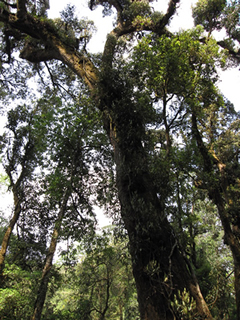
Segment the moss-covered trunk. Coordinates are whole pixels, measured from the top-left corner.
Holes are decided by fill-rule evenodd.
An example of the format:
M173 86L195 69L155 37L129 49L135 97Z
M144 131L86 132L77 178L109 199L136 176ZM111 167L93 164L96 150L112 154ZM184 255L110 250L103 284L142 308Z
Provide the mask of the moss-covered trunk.
M175 312L172 303L178 292L186 288L195 299L199 315L204 319L212 319L211 315L197 283L190 270L184 258L173 230L167 219L161 197L155 188L149 167L147 153L143 145L145 138L145 125L141 114L135 112L136 106L128 92L129 88L120 81L111 79L111 75L108 71L107 78L102 80L102 92L104 92L101 106L104 116L104 125L113 146L117 175L117 185L122 217L129 236L129 243L132 260L133 272L136 283L140 313L143 320L168 320L179 319Z
M140 312L142 320L170 320L177 319L171 304L178 291L187 288L196 300L199 313L203 319L212 319L212 318L195 280L191 275L180 249L177 240L164 212L164 207L161 201L161 196L157 195L148 166L147 154L142 144L145 137L145 126L141 112L135 110L128 88L118 83L116 77L117 70L113 70L112 65L117 41L121 35L130 34L138 30L130 21L122 23L118 21L117 27L108 36L102 58L102 67L99 73L88 57L67 45L67 41L63 42L51 24L26 14L24 9L21 13L24 18L18 19L14 14L10 14L3 9L0 15L1 21L39 41L45 45L45 49L40 48L35 49L27 44L22 51L21 57L35 63L55 59L60 60L65 64L77 75L83 79L95 96L96 102L103 113L104 125L113 146L117 175L117 184L122 213L122 217L129 236L130 250L132 258L133 271L136 282ZM171 0L166 15L155 24L151 21L146 24L146 30L155 30L159 34L165 30L165 26L175 11L178 0ZM42 286L46 285L47 277L44 278Z
M235 275L234 279L235 295L237 311L237 320L240 320L240 248L239 235L234 234L230 224L228 214L225 208L223 200L221 197L219 192L216 192L214 195L212 194L215 203L216 203L218 210L220 218L221 219L224 231L224 238L225 242L230 248L232 253L234 265L234 275Z
M199 289L198 285L193 278L180 250L174 232L165 216L160 200L154 187L152 181L140 142L137 147L136 140L132 145L132 149L127 146L121 150L115 145L115 156L117 168L117 183L121 205L122 217L129 236L130 251L132 259L133 271L137 287L139 306L142 319L146 320L169 319L177 319L177 315L174 312L171 303L177 293L185 288L187 288L195 299L197 304L199 314L203 315L203 319L212 319L211 315Z

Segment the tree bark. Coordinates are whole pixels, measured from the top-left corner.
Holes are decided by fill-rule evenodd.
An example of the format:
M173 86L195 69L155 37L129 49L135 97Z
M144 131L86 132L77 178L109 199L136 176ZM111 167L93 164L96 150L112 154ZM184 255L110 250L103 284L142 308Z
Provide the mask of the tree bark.
M117 175L117 183L118 193L121 205L121 213L129 238L130 251L132 259L133 272L137 287L139 307L142 320L168 320L179 319L172 305L175 296L185 288L190 292L196 301L199 314L205 319L213 319L196 281L192 276L182 254L173 230L166 217L163 204L157 194L148 166L147 156L142 143L145 139L145 129L143 120L135 112L135 107L128 94L128 90L120 80L115 79L113 84L110 68L106 68L106 79L102 78L101 90L104 94L102 100L101 108L104 112L104 125L113 146ZM111 42L107 52L111 55L110 46L114 45L114 38L109 38Z
M229 246L232 253L234 264L234 281L235 293L237 312L237 320L240 320L240 243L238 237L234 234L229 221L228 214L227 214L223 200L219 192L215 191L217 192L215 194L211 193L212 198L218 209L219 216L224 230L224 239L225 243Z
M0 253L0 287L2 286L4 279L3 271L4 267L4 263L7 250L12 233L13 230L19 218L21 211L21 204L22 198L20 194L21 184L23 180L26 176L27 171L26 168L29 160L31 160L31 157L34 147L29 140L26 144L24 150L25 148L25 153L23 154L21 166L23 167L16 182L14 182L12 169L12 165L14 162L14 154L13 157L8 157L9 164L6 167L6 172L9 178L12 189L14 204L14 213L12 218L4 235L2 242Z
M206 319L212 319L211 315L199 289L198 285L192 278L181 253L173 231L167 219L164 215L163 209L154 189L151 178L146 170L146 163L143 162L144 157L142 152L136 152L135 156L131 158L130 163L126 161L126 153L124 156L124 150L119 150L115 145L115 156L117 168L117 183L122 212L122 217L129 235L130 251L132 257L133 273L136 282L141 319L148 320L178 319L170 303L180 290L187 288L195 299L197 304L198 311Z
M0 253L0 287L2 286L4 279L3 268L4 270L4 263L7 250L12 232L15 225L18 220L19 216L21 212L21 206L19 197L18 197L16 188L14 185L13 189L14 203L14 213L12 219L11 219L3 238Z
M42 273L42 275L35 305L32 320L40 320L47 292L49 280L50 278L53 260L56 249L58 239L61 226L62 220L66 211L66 208L69 197L69 190L67 190L64 196L63 200L55 225L52 235L50 244Z
M22 52L22 57L33 62L38 62L42 59L58 59L67 65L80 77L84 79L89 88L95 95L96 102L103 113L104 126L113 147L117 174L117 184L123 220L128 233L133 267L133 272L136 282L140 312L142 320L166 320L181 319L175 314L172 304L174 295L185 288L189 290L197 302L198 310L203 319L212 319L211 315L198 287L189 270L179 247L173 231L165 215L164 208L161 198L157 195L148 166L148 160L142 144L144 140L145 130L141 115L135 112L128 89L123 86L119 86L113 74L112 64L117 40L122 35L141 30L150 30L160 34L166 32L165 27L171 17L175 12L179 0L170 0L167 13L157 23L147 20L140 25L133 25L131 21L127 21L122 24L118 21L117 26L108 36L102 59L101 78L89 58L78 53L61 40L47 22L42 22L33 17L27 15L24 22L18 20L15 16L1 11L0 20L36 39L40 39L46 46L51 48L48 58L42 51L37 54L29 49ZM44 279L41 284L45 287Z
M240 320L240 240L238 234L234 234L233 227L231 224L231 220L226 208L228 204L230 208L227 192L228 183L226 178L225 171L225 165L219 162L220 160L213 156L207 149L204 144L197 125L197 116L193 110L192 117L192 124L193 136L195 137L199 151L203 159L204 165L204 171L208 173L209 181L205 181L204 189L206 188L210 197L217 208L224 232L224 241L229 247L232 253L234 264L234 274L235 276L234 281L236 301L237 313L237 320ZM213 165L215 164L219 168L219 173L215 172Z

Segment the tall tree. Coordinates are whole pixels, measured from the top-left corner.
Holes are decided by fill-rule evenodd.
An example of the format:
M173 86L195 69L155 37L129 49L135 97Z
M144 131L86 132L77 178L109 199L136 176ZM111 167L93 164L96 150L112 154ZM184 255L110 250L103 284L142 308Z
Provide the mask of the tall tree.
M2 137L2 152L4 155L4 168L10 180L10 187L13 194L14 204L13 215L10 221L2 241L2 244L0 254L0 271L1 283L3 279L3 270L5 257L8 245L13 229L19 218L25 198L28 181L33 177L36 166L40 163L42 155L41 153L44 142L40 139L38 139L38 135L34 131L32 127L34 121L33 116L36 110L29 110L29 106L19 106L16 108L9 111L8 116L8 121L6 126L8 130Z
M194 146L194 142L185 140L188 145L187 149L195 153L194 158L188 153L188 165L181 163L184 170L195 172L199 178L199 171L202 167L201 178L195 181L198 186L209 191L209 196L214 202L218 208L225 232L226 238L231 237L232 250L235 263L236 274L235 281L238 281L238 268L239 264L237 257L239 252L237 234L237 214L238 200L230 200L229 206L230 193L236 199L239 192L237 185L239 171L238 166L239 138L238 129L238 115L229 102L224 102L215 85L217 78L215 66L217 61L220 65L224 60L224 55L219 54L217 43L210 36L201 43L195 41L197 33L202 30L198 28L194 31L181 33L175 38L160 38L156 44L150 37L141 41L135 53L138 66L137 71L145 75L140 78L144 81L145 87L153 93L157 102L159 95L162 99L162 105L156 107L161 121L159 125L165 135L165 144L168 155L171 144L169 137L169 128L173 132L180 128L183 140L193 135L201 155L206 160L200 160ZM224 147L226 140L229 154L228 165L222 160ZM213 197L212 192L217 193L219 188L223 191L222 208L220 208L220 193L218 199ZM236 282L236 305L239 306L238 291L239 286ZM230 169L233 165L235 169L235 175ZM166 119L167 104L169 104L167 117L168 121ZM219 142L221 146L221 154L219 150ZM191 120L194 125L189 127ZM230 236L231 230L235 235ZM195 115L192 119L192 111ZM176 162L182 162L179 158ZM151 47L147 46L151 42ZM235 219L233 217L235 209ZM231 227L231 223L236 224ZM226 211L224 215L224 206ZM206 164L203 166L202 161Z
M199 176L202 182L197 181L198 187L207 189L210 198L214 202L218 209L219 216L223 225L225 243L229 245L233 256L235 277L235 287L237 311L237 319L240 319L240 285L239 281L240 277L239 261L240 255L240 245L239 230L240 226L239 215L239 185L238 187L239 176L239 113L236 112L230 102L222 99L212 87L205 89L205 93L201 100L202 107L200 109L198 103L192 104L192 131L199 153L202 158L202 172ZM227 37L223 40L218 42L219 45L228 50L231 54L233 61L239 63L239 49L236 43L240 43L239 31L240 19L239 20L240 6L239 1L232 1L228 3L227 1L198 1L193 11L195 22L203 25L210 34L215 30L225 30ZM207 121L204 125L202 121Z
M192 118L192 127L193 135L196 141L197 146L202 158L202 173L198 172L198 177L196 181L196 186L207 190L210 198L214 202L218 209L219 216L221 220L224 232L224 241L231 249L234 261L236 302L237 308L238 320L240 317L240 307L239 276L240 272L239 267L240 258L239 231L239 188L238 184L239 178L239 161L238 157L239 151L239 115L235 114L234 118L229 127L224 123L223 128L218 125L222 122L218 117L222 118L225 113L227 106L223 106L223 114L216 105L207 103L208 109L207 113L209 118L203 131L201 129L202 116L200 117L196 108L193 109ZM204 142L204 138L208 138L208 143ZM226 117L224 117L224 122L226 121Z
M74 240L79 240L87 233L89 238L94 230L95 219L90 198L93 187L89 187L89 182L93 173L89 174L92 158L96 158L98 153L97 148L100 149L99 138L94 139L93 128L96 130L96 124L93 119L84 113L85 108L90 107L88 100L82 99L81 104L72 106L70 104L62 108L64 118L63 122L59 123L60 112L56 113L55 121L51 121L51 130L57 135L57 139L53 139L54 135L48 132L51 164L53 168L46 176L46 195L52 207L51 209L57 212L52 233L50 242L43 269L34 311L32 319L36 320L41 318L42 311L45 300L55 252L58 240L61 236L66 238L70 237ZM95 156L90 154L95 147Z
M113 8L116 12L115 27L107 37L100 64L86 53L86 48L80 40L84 29L71 22L76 21L73 14L68 9L67 16L70 20L63 18L61 23L45 19L41 11L33 14L31 3L24 0L19 0L15 3L7 3L1 0L0 20L4 25L4 35L6 42L5 50L10 62L10 56L13 41L15 48L19 48L21 58L36 64L54 59L60 61L85 81L97 106L102 113L103 125L112 144L116 166L118 194L121 206L121 216L128 234L134 275L136 282L141 319L158 319L171 320L179 317L172 307L171 303L178 292L187 288L196 301L198 311L201 317L207 319L213 319L204 300L197 282L190 270L183 253L168 219L164 201L166 197L162 188L159 192L154 181L149 162L149 151L146 147L148 139L147 129L151 115L148 110L152 110L151 97L135 91L135 82L126 69L122 68L121 52L124 48L121 41L144 31L150 31L156 38L163 34L172 37L166 27L175 13L179 0L170 0L166 14L154 12L148 1L90 1L90 9L101 4L104 8L104 12L108 13ZM170 124L165 114L165 129L170 130ZM147 47L151 47L151 43L147 43ZM166 146L171 146L169 141Z

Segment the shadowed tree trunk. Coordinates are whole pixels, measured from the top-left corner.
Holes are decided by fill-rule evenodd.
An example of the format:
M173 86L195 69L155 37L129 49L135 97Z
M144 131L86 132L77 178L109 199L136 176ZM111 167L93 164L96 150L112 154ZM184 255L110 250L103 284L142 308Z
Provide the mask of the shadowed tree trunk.
M136 281L141 318L150 320L165 319L176 319L171 304L174 294L182 290L187 287L196 301L199 313L206 319L212 319L211 315L199 289L198 285L192 277L179 248L177 240L171 227L165 215L156 191L153 186L151 177L147 169L147 162L141 144L140 137L138 142L135 137L133 141L126 139L123 144L120 137L118 144L114 143L115 155L115 160L117 168L117 184L118 188L123 220L129 236L130 248L130 252L132 257L133 273ZM127 117L132 122L133 118ZM129 149L129 144L134 147Z
M142 320L169 320L180 319L171 305L175 294L187 288L196 301L198 312L203 319L212 319L210 312L202 296L196 280L192 275L184 258L173 230L167 219L162 201L154 186L148 164L147 155L142 144L145 137L145 124L141 115L135 111L135 106L131 99L127 85L121 84L121 80L114 76L112 64L117 42L120 37L141 30L153 31L159 35L166 32L165 27L174 13L179 0L170 0L167 13L155 22L149 19L142 23L133 23L133 18L125 18L122 6L116 1L109 1L114 6L118 13L117 27L108 35L102 59L101 71L97 71L88 56L78 52L60 37L51 25L25 13L25 0L19 0L19 20L15 14L2 10L0 16L0 21L7 23L10 27L41 41L45 45L45 49L32 47L28 42L22 51L21 57L35 63L52 59L60 60L70 68L73 72L84 80L93 94L95 100L103 115L104 127L108 135L114 150L114 157L116 165L118 193L121 205L121 213L129 238L130 251L132 259L133 271L137 287L139 307ZM51 253L48 263L44 272L41 285L44 293L51 265Z
M128 88L115 78L115 82L111 77L111 56L115 47L113 33L106 44L104 60L104 73L102 77L101 90L104 94L100 107L105 112L104 125L113 146L117 173L117 181L118 193L121 205L121 214L128 233L134 276L136 282L141 319L148 320L168 320L178 319L170 303L177 292L187 288L196 301L199 314L205 319L213 319L195 279L192 275L183 257L173 230L165 216L164 207L157 195L148 166L147 156L142 143L145 139L145 127L141 115L136 115L135 107L129 95Z

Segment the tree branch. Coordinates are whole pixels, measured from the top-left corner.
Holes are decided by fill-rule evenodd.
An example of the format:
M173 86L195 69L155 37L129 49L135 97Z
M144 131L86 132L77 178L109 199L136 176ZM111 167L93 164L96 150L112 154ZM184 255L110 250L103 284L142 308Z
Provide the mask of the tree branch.
M224 40L222 41L218 41L217 44L222 48L227 50L230 56L234 59L239 63L240 63L240 49L237 50L239 51L233 51L235 50L228 45L230 44L227 44Z
M116 0L107 0L109 1L103 0L98 0L98 4L104 5L104 3L108 3L116 9L118 13L121 13L123 9L122 5L121 5L120 1Z
M25 19L26 15L27 15L26 4L26 0L18 0L17 3L17 15L18 19L22 20Z
M45 46L45 49L34 47L29 39L20 55L20 57L34 63L44 62L52 59L56 59L60 60L64 63L76 74L82 78L91 90L94 89L98 78L98 74L97 70L88 56L78 52L74 46L69 43L69 39L62 39L53 25L46 20L41 20L26 13L24 19L20 19L17 15L9 13L6 9L0 8L0 21L1 21L9 25L10 27L19 31L23 34L28 35L41 42L41 44ZM19 4L24 5L24 1L22 0Z
M17 4L15 3L12 4L7 2L8 1L1 0L1 1L6 7L10 8L17 9Z
M32 16L26 12L25 0L18 0L17 4L18 8L17 15L13 14L2 8L0 10L0 21L7 23L10 27L19 31L23 34L29 35L34 39L39 40L46 48L37 48L28 43L21 52L20 57L34 63L56 59L60 60L68 66L72 71L83 79L91 90L93 90L98 80L98 72L88 56L78 52L73 46L69 45L69 41L62 39L52 24L45 20L41 20ZM161 20L155 23L150 19L146 19L146 21L140 25L134 24L132 20L124 23L119 22L117 27L111 33L111 37L107 40L104 53L104 55L109 57L109 53L114 54L115 45L109 45L111 41L108 40L111 38L117 40L120 36L136 32L142 30L155 32L158 34L166 33L165 27L176 10L176 5L181 0L170 0L167 12ZM109 0L109 4L114 6L119 13L122 10L120 2L116 0ZM108 50L107 56L105 54Z
M160 28L164 28L169 22L172 17L175 13L177 8L177 4L180 3L180 0L170 0L168 5L168 9L167 12L161 20L159 26Z
M25 59L31 62L35 63L44 62L54 59L61 60L61 56L59 54L54 48L47 49L43 49L33 48L35 47L30 44L27 44L23 49L20 54L20 58Z

